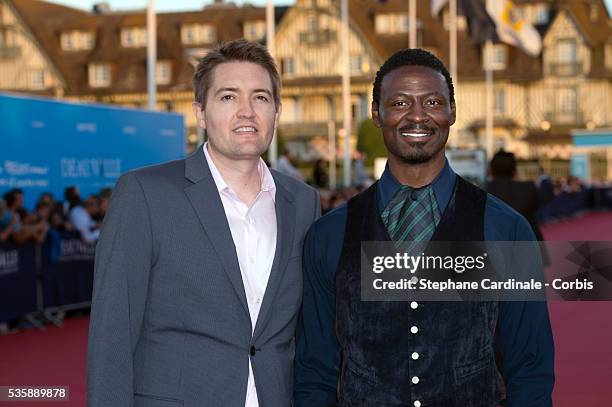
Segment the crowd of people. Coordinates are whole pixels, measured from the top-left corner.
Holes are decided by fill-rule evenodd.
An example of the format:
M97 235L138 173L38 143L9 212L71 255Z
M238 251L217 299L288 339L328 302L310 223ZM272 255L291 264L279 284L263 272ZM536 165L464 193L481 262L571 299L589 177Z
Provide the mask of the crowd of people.
M104 188L97 194L93 194L82 200L78 187L70 186L64 190L64 200L56 200L52 193L46 192L40 195L32 211L28 211L24 205L24 191L17 188L5 192L0 200L0 243L8 242L17 244L30 243L43 243L49 239L54 239L60 231L78 231L84 242L95 243L99 235L100 227L108 206L112 191L110 188Z
M65 188L63 200L56 200L51 192L40 194L33 211L28 211L24 206L24 191L20 189L8 190L0 199L0 243L9 242L19 244L29 242L44 243L50 235L60 231L78 231L84 242L95 243L99 235L101 224L107 209L112 192L112 188L105 188L83 200L77 187L72 186ZM492 180L487 186L488 191L509 203L529 220L536 231L538 222L566 216L578 212L591 206L585 193L589 189L581 179L572 176L565 178L551 179L543 170L535 182L514 183L511 187L507 180L514 180L517 170L517 161L512 153L500 151L493 157L490 168ZM321 208L323 214L339 206L368 187L374 181L366 176L356 177L352 186L335 190L329 189L328 163L321 159L316 161L310 177L304 177L296 166L291 165L291 171L284 171L289 165L281 166L278 170L308 183L319 190L321 199ZM546 206L557 198L564 199L564 210L562 215ZM513 190L518 187L519 193Z

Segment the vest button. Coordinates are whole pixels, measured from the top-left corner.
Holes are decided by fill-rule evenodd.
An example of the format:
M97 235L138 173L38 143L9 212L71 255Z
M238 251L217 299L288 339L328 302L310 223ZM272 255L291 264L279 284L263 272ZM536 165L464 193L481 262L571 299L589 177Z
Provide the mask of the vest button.
M413 403L415 407L421 407L421 402L419 400L415 400L417 401L413 401L415 402Z
M251 346L249 352L250 356L254 356L256 353L256 348L253 346Z
M419 354L417 352L413 352L411 356L413 360L417 360L419 358Z
M410 331L412 334L416 334L418 332L418 328L416 326L412 326L410 329Z
M419 378L417 376L413 376L411 380L413 384L418 384L419 382Z
M414 310L415 309L417 309L418 305L419 304L415 301L413 301L410 303L410 307Z

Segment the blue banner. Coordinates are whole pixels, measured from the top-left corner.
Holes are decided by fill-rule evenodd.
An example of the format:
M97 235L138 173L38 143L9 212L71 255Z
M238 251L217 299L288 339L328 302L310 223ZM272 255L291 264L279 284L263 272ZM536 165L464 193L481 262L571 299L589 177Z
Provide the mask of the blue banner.
M47 259L42 271L44 300L43 304L44 308L57 307L87 302L91 301L93 286L94 265L95 243L83 243L78 232L59 232L60 246L59 258L53 259Z
M48 99L0 95L0 116L2 120L0 135L0 194L12 188L24 189L27 208L31 210L40 193L51 191L57 200L63 200L64 187L75 185L79 187L83 198L108 186L112 187L120 175L128 170L184 157L185 148L183 116L175 113L162 113L114 107L61 102Z
M36 247L30 244L19 246L11 244L0 244L0 323L17 319L37 310L36 287Z

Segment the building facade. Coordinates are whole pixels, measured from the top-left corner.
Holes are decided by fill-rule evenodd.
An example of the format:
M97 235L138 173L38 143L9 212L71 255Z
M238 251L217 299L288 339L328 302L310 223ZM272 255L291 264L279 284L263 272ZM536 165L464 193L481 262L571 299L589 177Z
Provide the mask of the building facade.
M554 175L567 175L573 148L571 130L612 128L612 22L603 0L515 0L517 15L535 25L542 37L542 53L534 58L515 47L501 43L493 45L494 81L494 147L510 149L523 159L537 159ZM102 5L89 12L36 0L0 0L0 89L91 102L111 103L140 109L146 106L146 11L113 12ZM276 7L276 58L281 74L283 111L280 128L287 145L305 160L327 155L329 132L337 134L342 124L340 18L339 0L297 0L292 7ZM217 1L199 11L157 14L158 37L156 77L158 88L157 109L184 113L187 131L186 142L191 148L199 141L190 106L193 99L191 78L195 64L216 43L242 37L265 43L265 9ZM397 50L408 46L408 2L404 0L351 0L349 17L352 135L353 140L359 123L370 116L371 88L375 73L383 61ZM483 144L485 128L484 46L471 42L466 19L460 15L458 19L458 70L456 92L458 117L455 146L476 147ZM428 2L418 2L417 14L417 44L449 62L448 8L433 17ZM598 162L607 160L610 153L603 149L593 151L592 158ZM344 145L341 137L336 141L339 147Z

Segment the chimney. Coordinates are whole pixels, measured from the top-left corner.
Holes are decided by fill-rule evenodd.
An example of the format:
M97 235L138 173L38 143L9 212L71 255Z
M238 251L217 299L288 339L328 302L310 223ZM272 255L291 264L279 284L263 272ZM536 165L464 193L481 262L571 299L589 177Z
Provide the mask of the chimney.
M92 10L94 14L108 14L112 11L108 2L100 2L93 5Z

